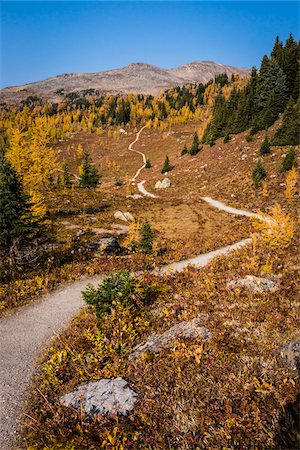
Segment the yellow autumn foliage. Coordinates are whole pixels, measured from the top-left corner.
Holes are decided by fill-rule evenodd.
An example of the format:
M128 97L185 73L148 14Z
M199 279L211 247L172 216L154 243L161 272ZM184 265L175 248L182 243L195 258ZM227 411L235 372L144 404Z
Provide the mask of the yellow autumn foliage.
M271 248L284 248L290 245L295 232L296 223L289 214L284 212L279 204L277 204L273 207L272 207L269 214L264 213L260 211L258 213L261 218L256 217L252 219L252 222L259 241L263 244Z

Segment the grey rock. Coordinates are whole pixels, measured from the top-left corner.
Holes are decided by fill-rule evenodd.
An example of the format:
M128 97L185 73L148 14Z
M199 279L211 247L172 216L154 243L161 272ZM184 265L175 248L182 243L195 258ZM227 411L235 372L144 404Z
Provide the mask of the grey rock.
M114 218L117 219L127 222L130 221L134 221L134 219L133 215L129 212L124 212L124 213L120 211L116 211L114 214Z
M287 342L281 346L277 349L276 353L278 353L285 363L286 364L294 370L297 370L300 376L300 339L296 340L292 340Z
M200 325L203 321L203 317L198 317L188 321L184 321L180 323L175 325L163 333L159 334L154 333L143 343L139 344L133 348L133 352L129 355L129 360L133 360L138 358L145 352L155 353L160 351L161 349L168 348L179 338L189 338L202 339L208 342L211 336L210 331Z
M96 250L100 250L100 252L111 255L112 254L116 254L120 253L121 249L121 248L118 242L115 238L111 237L106 237L108 238L101 238L99 241L95 242L86 243L84 246L87 250L91 250L92 251Z
M120 253L121 249L121 248L118 242L115 238L109 237L107 238L101 238L99 241L99 248L103 253L110 254L116 254Z
M165 177L163 181L157 181L155 185L155 189L164 189L170 187L171 185L172 184L170 179Z
M250 275L247 275L245 278L236 280L229 281L227 284L227 288L232 289L241 288L245 288L253 292L261 293L270 292L274 292L279 289L278 285L273 281L269 279Z
M87 416L91 418L94 414L107 415L113 415L126 416L133 409L138 397L137 393L130 388L126 380L119 378L113 379L102 379L98 381L81 385L74 391L72 391L60 397L60 402L65 406L84 410Z

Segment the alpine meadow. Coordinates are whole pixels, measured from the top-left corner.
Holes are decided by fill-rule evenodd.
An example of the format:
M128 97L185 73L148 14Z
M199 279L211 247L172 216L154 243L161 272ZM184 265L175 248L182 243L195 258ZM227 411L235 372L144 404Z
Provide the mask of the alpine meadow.
M104 449L113 450L295 450L300 448L299 409L300 345L299 321L300 283L299 243L300 43L283 18L280 23L276 9L284 14L295 6L292 2L152 2L54 2L12 2L17 8L3 5L3 71L5 79L20 80L16 86L4 85L0 93L0 450ZM146 62L132 62L118 69L95 71L85 68L85 33L90 33L92 49L97 46L96 19L113 33L106 42L115 68L124 56L131 62L139 48ZM71 70L63 75L43 77L43 63L35 65L44 37L31 48L30 10L38 29L44 24L49 43L49 64ZM232 7L241 8L245 28L256 14L271 14L264 30L257 29L259 45L243 37L239 55L237 39L238 16L230 13ZM28 27L24 37L24 54L33 56L24 63L24 75L13 70L18 49L5 56L13 41L4 31L14 24ZM195 41L193 14L203 14L203 27L213 26L210 8L219 21L228 12L231 27L216 29L215 40ZM222 40L233 56L223 64L206 59L206 46L213 59ZM122 53L114 53L115 40L121 46L123 28L131 15L141 36L124 34ZM151 21L151 7L156 15L166 13L166 30ZM52 22L59 16L66 21L66 33L59 42L56 36L62 24ZM147 45L150 31L161 41L161 48ZM272 28L273 45L264 56L268 33ZM40 81L26 82L25 72L30 69ZM165 50L171 41L173 62L159 63L172 57ZM186 63L193 51L197 61ZM89 11L91 24L84 22Z

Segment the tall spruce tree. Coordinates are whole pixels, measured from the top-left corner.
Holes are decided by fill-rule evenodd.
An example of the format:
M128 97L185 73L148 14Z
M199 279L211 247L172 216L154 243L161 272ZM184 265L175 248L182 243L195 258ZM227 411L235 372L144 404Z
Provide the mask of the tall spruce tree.
M274 137L272 141L272 145L296 145L300 144L300 129L299 125L300 121L300 97L296 104L291 98L288 104L285 112L281 126L276 132Z
M14 169L6 159L3 150L0 150L0 252L4 258L9 256L12 263L16 262L16 258L20 250L29 245L33 240L42 236L45 231L45 227L41 219L33 214L31 201L29 196L25 190L22 182Z

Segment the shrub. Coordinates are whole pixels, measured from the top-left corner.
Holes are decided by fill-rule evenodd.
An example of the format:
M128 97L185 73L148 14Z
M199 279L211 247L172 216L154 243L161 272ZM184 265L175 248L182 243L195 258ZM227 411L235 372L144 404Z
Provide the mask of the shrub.
M118 179L116 179L115 184L116 187L120 187L124 185L124 182L122 180Z
M150 169L152 166L150 159L147 159L145 164L145 168L148 169Z
M282 163L281 168L281 172L286 172L290 170L295 166L296 166L296 155L295 148L293 147L291 147L288 151Z
M248 142L252 142L253 140L253 136L249 135L246 136L246 141Z
M82 293L82 297L87 304L95 309L96 315L100 319L106 314L110 313L115 304L120 304L124 307L133 307L137 308L143 305L150 303L151 297L151 289L143 282L141 278L136 278L130 275L129 271L120 271L112 274L105 278L101 284L96 288L90 284L87 287Z
M262 183L262 182L266 177L267 175L265 169L262 164L261 160L259 160L257 164L252 173L252 176L253 182L256 188L260 187Z
M231 135L230 137L229 133L227 133L224 138L223 142L226 143L228 143L231 139Z
M266 137L262 143L260 149L260 154L262 155L266 155L271 153L271 149L268 137Z
M181 155L184 156L184 155L189 153L189 149L187 148L186 144L185 144L182 150Z
M203 147L200 147L200 141L197 132L195 132L193 138L192 146L191 147L189 151L189 153L193 156L197 154Z
M139 230L140 239L139 242L139 246L140 250L144 253L149 254L153 252L153 245L154 237L155 235L149 222L146 220Z

